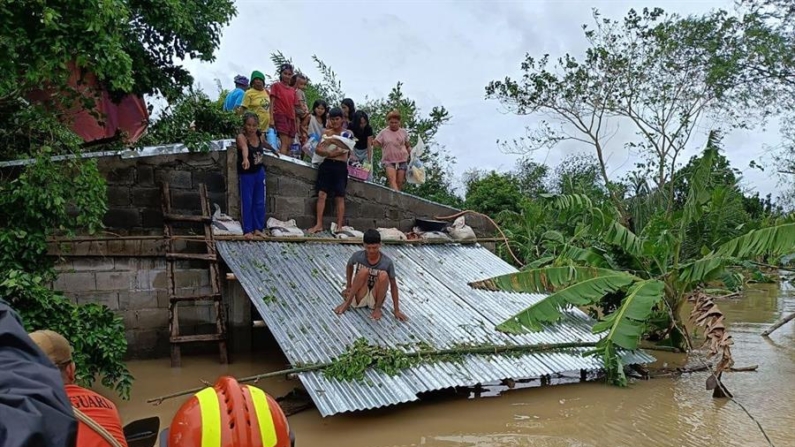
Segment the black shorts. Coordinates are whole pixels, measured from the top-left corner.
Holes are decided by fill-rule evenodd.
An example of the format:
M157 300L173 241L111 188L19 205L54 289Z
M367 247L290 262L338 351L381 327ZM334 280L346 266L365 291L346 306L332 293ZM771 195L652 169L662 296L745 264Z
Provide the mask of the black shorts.
M346 192L348 176L347 162L335 160L325 159L318 168L316 188L319 193L321 191L336 197L344 197Z

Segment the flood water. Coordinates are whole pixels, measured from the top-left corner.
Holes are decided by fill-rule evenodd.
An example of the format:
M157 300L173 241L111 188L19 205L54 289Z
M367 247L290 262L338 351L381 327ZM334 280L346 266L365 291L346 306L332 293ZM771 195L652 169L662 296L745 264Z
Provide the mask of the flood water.
M674 378L662 378L634 382L626 389L606 386L602 383L581 383L538 388L516 389L501 393L498 387L485 394L499 396L475 398L448 396L367 412L322 418L316 410L310 409L289 417L300 447L397 447L420 446L449 447L497 447L520 446L556 447L625 446L769 446L753 421L735 404L728 400L715 400L704 388L707 373L693 373ZM783 315L795 311L795 290L785 285L753 285L742 298L719 301L735 343L733 351L737 366L759 365L758 372L725 373L724 384L762 425L776 446L795 446L795 322L788 323L766 339L759 335L767 325ZM171 399L156 407L145 403L146 399L201 385L201 379L212 382L219 375L230 374L240 377L286 368L285 361L277 348L243 357L236 356L234 364L224 367L213 357L184 356L182 369L171 369L168 359L129 362L128 366L136 378L130 402L116 400L125 423L135 419L157 415L165 426L186 398ZM260 381L258 385L273 395L281 396L300 384L279 378ZM678 364L682 356L653 352L661 363Z

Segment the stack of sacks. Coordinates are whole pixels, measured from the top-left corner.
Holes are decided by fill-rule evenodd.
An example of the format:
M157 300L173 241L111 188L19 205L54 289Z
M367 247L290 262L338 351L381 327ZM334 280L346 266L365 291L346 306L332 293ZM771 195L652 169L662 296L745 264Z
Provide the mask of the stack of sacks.
M454 222L452 226L447 227L447 231L454 241L472 241L476 240L476 236L473 229L470 226L466 225L464 216L462 216L457 218Z
M294 219L287 221L281 221L272 217L267 220L267 227L273 237L300 237L304 236L304 232L296 224Z
M344 226L339 228L337 227L336 223L332 223L330 229L335 238L344 239L362 239L364 234L360 231L356 230L352 227L348 226Z

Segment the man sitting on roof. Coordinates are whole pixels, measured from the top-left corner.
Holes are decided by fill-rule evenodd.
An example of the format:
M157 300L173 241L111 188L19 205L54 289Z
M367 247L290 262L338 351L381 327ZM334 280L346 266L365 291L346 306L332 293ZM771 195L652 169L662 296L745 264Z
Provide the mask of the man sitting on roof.
M393 261L380 251L381 247L381 237L379 232L373 229L369 229L364 233L363 240L365 249L354 253L348 261L346 269L346 288L342 293L345 301L334 310L339 316L353 304L354 309L367 306L372 309L371 319L378 320L383 316L381 309L386 298L387 288L391 290L394 315L399 321L406 321L408 317L399 310L399 294Z

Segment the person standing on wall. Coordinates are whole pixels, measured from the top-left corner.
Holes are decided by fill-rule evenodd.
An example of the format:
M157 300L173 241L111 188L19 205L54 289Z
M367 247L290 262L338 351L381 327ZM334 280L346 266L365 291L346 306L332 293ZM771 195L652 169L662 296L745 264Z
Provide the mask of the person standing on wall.
M279 81L273 84L270 89L270 94L273 99L272 116L272 124L278 135L280 143L279 151L284 155L288 154L292 144L296 135L296 120L295 107L299 105L295 89L290 84L293 74L293 67L289 64L282 64L279 69Z
M251 88L245 92L241 107L237 110L238 113L251 112L257 114L259 125L259 130L265 132L270 127L271 119L271 101L269 93L265 89L265 77L261 72L254 70L251 76Z
M342 111L338 108L332 108L328 115L329 128L325 132L316 149L313 161L320 162L317 175L316 186L318 197L316 208L316 225L308 230L309 235L323 230L323 217L325 210L326 200L329 194L335 197L337 227L341 228L344 224L345 200L348 176L347 164L349 153L354 144L352 132L342 129Z
M242 104L245 93L249 86L249 80L244 76L238 75L234 77L235 88L225 98L223 109L225 111L236 111Z
M308 81L307 77L300 73L296 73L291 80L291 86L293 86L295 90L297 103L295 107L296 121L296 131L299 136L299 143L302 147L307 142L309 133L308 129L310 120L310 114L304 89L306 88Z
M354 114L352 123L349 128L353 133L356 139L356 142L349 161L351 163L368 164L372 165L372 157L373 137L374 133L369 123L369 118L366 112L359 110Z
M385 170L389 187L396 191L400 191L405 183L406 174L411 147L410 145L407 131L401 127L401 114L396 110L394 110L387 115L388 127L380 132L375 138L374 145L382 147L382 165Z
M268 149L278 156L278 152L269 144L265 140L263 133L259 129L258 115L248 112L243 116L243 127L241 133L237 137L239 190L241 202L241 222L245 239L251 239L255 236L264 236L266 210L265 205L265 171L263 162L264 148Z

